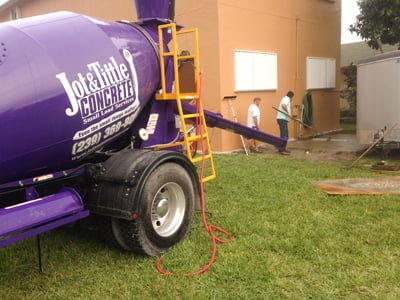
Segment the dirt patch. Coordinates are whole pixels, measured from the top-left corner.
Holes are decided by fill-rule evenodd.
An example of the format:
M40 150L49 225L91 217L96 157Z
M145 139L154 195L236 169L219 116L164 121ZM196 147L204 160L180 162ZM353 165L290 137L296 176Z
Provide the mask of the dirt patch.
M297 156L305 158L310 160L317 161L351 161L355 159L356 159L356 155L354 153L348 152L339 151L323 150L302 150L294 149L291 154Z
M303 149L291 148L289 145L288 149L290 150L290 155L307 159L314 161L351 161L357 158L356 153L351 152L323 149L314 150L308 149ZM269 153L279 155L275 147L268 145L262 145L258 148L264 153Z

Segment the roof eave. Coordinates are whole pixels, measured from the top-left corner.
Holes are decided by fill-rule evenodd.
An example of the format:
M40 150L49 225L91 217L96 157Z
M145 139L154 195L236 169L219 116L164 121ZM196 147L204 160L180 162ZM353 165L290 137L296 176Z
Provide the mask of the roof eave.
M0 11L7 8L12 6L19 2L19 0L8 0L8 1L1 5L0 6Z

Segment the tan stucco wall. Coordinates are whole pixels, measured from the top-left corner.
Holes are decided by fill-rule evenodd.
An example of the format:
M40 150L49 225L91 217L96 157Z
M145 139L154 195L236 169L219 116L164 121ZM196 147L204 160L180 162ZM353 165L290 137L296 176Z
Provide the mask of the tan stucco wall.
M220 53L221 57L221 89L224 95L236 94L237 98L234 102L235 110L241 123L245 124L247 120L247 108L252 102L254 96L259 96L263 99L260 105L261 115L261 130L278 136L279 132L275 119L276 111L272 109L272 105L277 106L281 97L289 90L294 90L295 79L293 69L295 65L295 22L293 18L288 16L287 12L291 12L289 1L252 1L250 7L248 1L220 1L221 31L220 39L221 47ZM278 53L278 90L266 92L234 93L235 86L234 77L233 50L245 50ZM223 133L224 150L240 147L240 138L228 133ZM221 103L221 109L223 114L230 117L228 103Z
M262 97L261 110L261 130L278 136L279 130L275 120L276 111L271 108L278 105L280 100L288 90L292 90L296 93L293 101L293 112L300 111L302 97L306 89L306 57L311 56L336 58L337 70L339 70L340 58L340 35L341 1L331 3L326 1L292 0L275 1L255 0L251 1L239 0L219 0L217 8L216 21L211 18L212 14L207 18L203 18L202 14L209 2L215 3L215 1L195 1L195 7L187 1L185 5L190 14L181 9L177 15L177 21L188 26L195 26L199 28L202 36L201 43L206 43L206 48L202 47L202 52L204 71L204 95L205 107L221 113L226 117L233 120L228 102L221 101L224 96L234 95L238 96L233 103L237 115L240 122L245 124L247 119L247 108L255 96ZM245 93L234 93L234 62L233 53L234 49L267 52L273 52L278 54L278 89L274 91L269 91ZM339 93L338 89L313 91L315 129L319 132L335 130L339 129ZM241 148L240 137L234 134L218 130L211 137L219 136L213 143L213 149L224 151ZM315 130L300 130L296 123L291 122L290 129L290 137L306 136L315 134ZM204 65L212 56L212 62ZM339 71L336 80L338 87L339 79ZM212 24L217 25L213 30Z
M297 86L297 90L303 93L306 83L306 56L316 56L336 58L336 89L332 90L313 91L315 128L318 131L329 131L339 129L340 113L340 103L339 99L340 89L340 35L341 31L340 24L341 16L340 12L341 4L339 0L335 3L331 3L324 1L316 1L313 7L309 6L307 15L301 17L299 35L300 78ZM313 13L314 9L319 11L319 14ZM301 101L299 98L296 100ZM303 7L303 10L307 8Z
M176 0L176 23L189 27L198 27L200 34L200 56L202 68L202 98L205 108L215 112L220 112L227 118L233 120L228 103L222 100L223 96L237 95L234 105L239 122L246 124L248 106L256 95L261 97L261 130L277 135L279 131L275 119L276 112L272 109L289 90L296 92L292 102L294 113L297 109L296 105L300 105L306 88L306 57L311 56L336 58L337 68L336 85L339 86L341 0L332 3L324 0L284 0L276 1L254 0L250 1L240 0ZM234 93L234 62L233 53L235 49L278 53L278 90L247 93ZM23 17L59 10L69 10L93 16L114 20L135 20L136 16L132 0L120 0L111 7L109 0L37 0L33 1L22 0L17 1ZM335 90L327 90L313 91L315 129L321 132L339 129L339 92ZM240 136L217 129L209 130L213 150L226 151L241 148ZM291 138L300 136L297 125L292 121L289 129ZM9 20L8 9L0 13L0 20ZM302 136L313 135L316 131L302 130Z
M175 19L177 23L186 27L199 29L200 48L201 78L201 97L204 104L204 108L214 112L220 112L220 72L219 39L220 35L218 31L218 24L219 20L217 0L198 0L200 1L186 0L184 1L176 0L176 10ZM209 129L209 134L213 149L222 149L221 139L222 131L218 129Z
M14 5L10 5L5 10L0 12L0 21L9 21L9 9L17 5L20 10L22 18L62 10L71 11L101 18L112 20L132 20L136 18L136 15L134 7L134 0L119 0L115 2L107 0L33 0L24 0L16 1L10 0L13 2L18 2Z
M249 2L242 0L220 0L218 4L218 25L219 81L219 88L209 92L213 97L212 104L214 108L218 104L214 101L219 101L220 107L219 111L227 118L233 119L228 103L222 101L223 96L237 95L234 105L240 123L246 123L247 115L247 108L255 96L261 96L263 100L261 104L261 129L272 134L279 135L279 130L275 120L276 112L271 108L278 105L281 98L289 90L293 90L296 95L293 101L293 113L297 110L295 105L300 105L306 88L306 56L332 57L337 59L337 82L339 82L340 42L340 0L333 4L325 1L301 1L297 0L271 1L258 0ZM278 53L278 87L277 91L243 93L234 93L234 75L233 53L234 49L270 52ZM339 99L337 90L313 91L315 128L319 131L331 131L339 128ZM225 151L242 147L238 136L228 132L221 132L221 141L212 145L217 149ZM297 124L291 121L290 132L291 137L314 134L311 130L299 132ZM201 18L197 20L197 26L201 27L205 20ZM206 86L205 89L212 89L212 86ZM205 106L210 104L207 98Z

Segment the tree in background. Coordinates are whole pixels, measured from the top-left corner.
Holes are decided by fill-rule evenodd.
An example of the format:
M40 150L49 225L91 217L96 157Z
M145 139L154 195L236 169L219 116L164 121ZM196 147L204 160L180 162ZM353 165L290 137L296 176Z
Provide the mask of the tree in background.
M356 112L357 87L357 67L353 64L352 63L348 66L340 68L342 72L345 77L346 88L342 91L341 96L342 98L346 99L349 105L348 115L351 116L355 116Z
M358 0L357 2L360 12L355 23L349 27L350 32L355 33L363 39L370 48L378 50L382 53L384 52L382 45L386 44L397 46L400 50L400 0ZM342 92L341 96L347 100L350 106L348 113L351 115L355 114L356 110L357 86L357 69L355 65L352 64L342 68L342 73L344 74L347 87Z
M360 9L360 13L357 17L356 22L348 28L352 33L356 33L360 37L365 40L369 47L375 49L379 49L383 54L382 44L397 45L400 50L400 0L358 0L357 3Z

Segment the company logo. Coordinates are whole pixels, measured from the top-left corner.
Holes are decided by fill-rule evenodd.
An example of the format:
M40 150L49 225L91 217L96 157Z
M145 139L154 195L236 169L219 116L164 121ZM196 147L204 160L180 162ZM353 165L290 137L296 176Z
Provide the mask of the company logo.
M67 116L72 117L79 113L83 120L84 124L89 123L104 115L112 112L120 107L128 105L132 108L132 104L135 108L139 105L138 94L138 83L136 69L133 63L133 58L129 50L123 49L123 55L128 64L129 68L124 63L118 64L114 57L110 57L108 62L102 63L97 61L87 64L87 73L77 73L74 78L68 77L65 72L57 74L56 77L61 83L69 99L70 105L65 111Z

